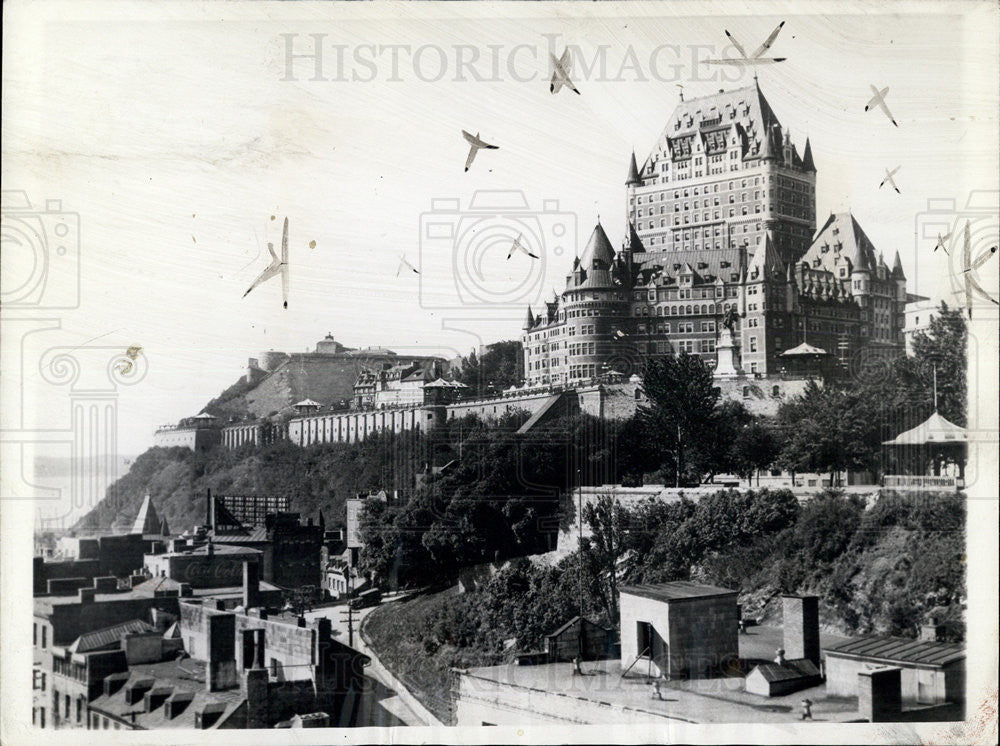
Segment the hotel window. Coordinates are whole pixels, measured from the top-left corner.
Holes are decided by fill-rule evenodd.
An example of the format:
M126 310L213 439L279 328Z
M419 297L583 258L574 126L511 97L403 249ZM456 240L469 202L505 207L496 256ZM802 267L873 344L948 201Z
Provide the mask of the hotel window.
M751 336L749 340L749 346L750 344L749 351L752 352L757 352L757 336Z

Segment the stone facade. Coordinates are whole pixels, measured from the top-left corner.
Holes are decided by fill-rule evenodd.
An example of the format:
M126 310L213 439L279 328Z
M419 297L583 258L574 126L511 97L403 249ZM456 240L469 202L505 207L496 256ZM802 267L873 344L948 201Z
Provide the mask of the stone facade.
M640 169L633 154L626 186L628 232L617 254L599 223L567 276L565 289L539 312L529 309L523 326L524 374L527 385L564 384L599 378L613 370L627 376L640 370L648 357L678 352L697 354L714 367L725 323L733 327L735 371L771 377L809 366L782 354L806 341L828 353L823 366L812 360L814 371L845 369L862 350L901 353L906 279L897 253L891 270L850 213L832 214L816 233L815 170L808 140L801 157L756 84L748 87L679 103L658 143Z

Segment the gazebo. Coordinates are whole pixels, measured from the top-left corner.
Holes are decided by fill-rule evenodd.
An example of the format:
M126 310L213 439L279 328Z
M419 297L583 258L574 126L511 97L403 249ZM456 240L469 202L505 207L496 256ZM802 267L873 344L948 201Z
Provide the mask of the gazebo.
M900 461L914 472L914 476L885 475L885 486L932 487L961 487L963 481L968 435L966 430L942 417L936 409L927 420L887 441L882 445L902 448ZM949 464L957 466L958 476L942 474L942 466L946 471Z

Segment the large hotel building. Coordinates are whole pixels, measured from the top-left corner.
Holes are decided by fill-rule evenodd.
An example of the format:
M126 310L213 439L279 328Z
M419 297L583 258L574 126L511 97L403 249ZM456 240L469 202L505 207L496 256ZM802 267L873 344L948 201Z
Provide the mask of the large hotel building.
M831 214L817 232L815 191L816 171L808 139L800 155L755 82L752 86L680 102L651 153L640 166L632 154L626 185L629 232L617 253L600 224L595 227L582 253L575 259L563 292L537 312L529 308L523 329L525 383L529 386L570 384L616 372L628 375L639 370L647 356L682 351L701 355L714 367L724 315L733 308L738 315L732 337L738 369L749 375L779 375L794 362L845 366L861 348L902 352L906 282L897 251L891 270L850 213ZM797 348L805 353L802 359L782 354Z

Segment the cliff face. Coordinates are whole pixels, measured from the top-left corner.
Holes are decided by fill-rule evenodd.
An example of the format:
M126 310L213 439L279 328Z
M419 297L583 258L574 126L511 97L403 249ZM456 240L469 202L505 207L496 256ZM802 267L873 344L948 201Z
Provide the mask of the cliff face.
M445 363L441 358L352 351L332 354L319 352L274 356L274 365L267 370L251 367L248 376L244 376L204 408L225 423L233 419L273 417L292 414L294 404L305 399L311 399L325 406L351 403L354 394L353 386L362 371L381 367L386 364L407 364L412 362Z
M150 495L159 515L166 519L172 531L179 533L204 523L206 491L211 489L214 494L233 494L289 496L291 510L314 519L321 510L329 526L344 522L344 501L358 493L379 489L404 490L412 488L421 450L415 446L417 436L406 434L398 436L375 437L358 444L322 444L303 448L284 442L253 450L216 449L206 454L195 453L185 448L151 448L136 459L127 473L108 488L105 498L74 526L73 530L82 533L128 532L134 522L146 494Z

